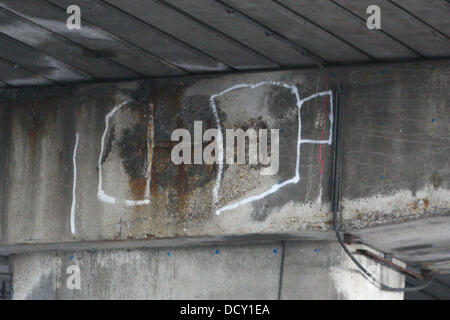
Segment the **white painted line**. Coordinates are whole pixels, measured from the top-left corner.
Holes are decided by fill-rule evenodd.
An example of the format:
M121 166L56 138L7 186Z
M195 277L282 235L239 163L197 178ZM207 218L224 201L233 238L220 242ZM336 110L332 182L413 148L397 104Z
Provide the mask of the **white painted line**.
M124 202L126 206L134 206L145 205L150 204L150 200L149 199L145 199L143 200L125 200Z
M70 223L71 231L72 235L75 235L76 231L75 226L75 217L76 197L76 192L77 174L77 170L76 157L79 139L79 135L80 134L76 133L75 138L75 145L73 151L73 184L72 197L72 201L70 219Z
M154 148L154 106L151 102L150 107L149 117L147 127L147 134L146 138L147 146L147 166L145 174L146 180L145 198L150 198L150 189L152 173L152 168ZM150 128L150 133L149 131Z

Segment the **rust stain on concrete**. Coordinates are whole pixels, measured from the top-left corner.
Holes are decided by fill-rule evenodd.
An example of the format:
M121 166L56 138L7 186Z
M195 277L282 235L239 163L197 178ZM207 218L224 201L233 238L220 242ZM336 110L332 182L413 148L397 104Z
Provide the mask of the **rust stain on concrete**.
M133 200L140 200L144 199L145 195L147 180L145 177L141 177L137 178L130 178L129 183L131 194Z
M423 199L424 205L424 209L425 211L428 207L430 202L428 198L424 198L426 199Z

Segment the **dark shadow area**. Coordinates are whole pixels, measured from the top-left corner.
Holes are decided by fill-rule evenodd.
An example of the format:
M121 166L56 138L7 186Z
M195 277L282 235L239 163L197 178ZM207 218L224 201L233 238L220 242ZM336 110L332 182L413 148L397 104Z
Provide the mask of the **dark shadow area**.
M432 283L426 288L422 290L415 292L406 292L404 296L404 300L450 300L450 274L442 275L436 275ZM405 286L410 287L417 286L418 282L414 278L407 276Z
M12 296L12 276L9 268L8 261L6 257L1 257L0 255L0 300L11 300Z

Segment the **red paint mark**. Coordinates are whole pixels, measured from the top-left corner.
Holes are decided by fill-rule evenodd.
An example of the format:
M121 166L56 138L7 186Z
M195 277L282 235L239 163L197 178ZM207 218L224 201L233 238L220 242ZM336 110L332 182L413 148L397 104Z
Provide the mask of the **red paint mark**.
M323 140L324 136L324 131L326 124L327 107L328 103L328 95L325 95L324 97L323 116L323 120L320 137L320 140ZM322 175L324 171L325 151L325 147L321 144L319 144L318 155L318 160L320 164L321 168L320 173ZM328 90L328 74L325 79L326 83L326 90Z

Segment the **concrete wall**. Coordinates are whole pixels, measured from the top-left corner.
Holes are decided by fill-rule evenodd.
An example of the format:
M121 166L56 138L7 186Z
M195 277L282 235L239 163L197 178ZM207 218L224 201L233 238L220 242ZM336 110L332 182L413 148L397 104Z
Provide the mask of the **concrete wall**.
M202 79L196 78L54 88L49 89L8 91L1 98L3 126L2 139L6 152L2 154L2 170L5 174L2 186L2 242L6 244L56 241L143 238L154 238L279 232L309 230L326 230L330 218L327 202L330 192L329 178L331 170L331 157L325 158L323 175L317 159L317 145L307 143L302 147L301 170L302 182L289 184L281 191L262 199L216 216L213 195L219 169L214 165L174 165L170 159L171 146L170 137L173 130L182 127L192 130L194 120L202 120L205 128L217 126L209 100L211 96L237 84L279 80L283 83L297 83L302 98L326 90L324 79L313 72L303 74L295 73L255 74ZM248 88L236 89L215 99L224 128L280 128L280 171L274 176L261 176L259 166L225 166L218 195L220 207L255 194L259 194L282 182L293 179L296 175L297 152L299 123L297 98L292 90L279 85L265 85L254 89ZM323 98L305 102L302 112L302 138L319 140L322 134L328 140L330 128L329 113L332 107ZM147 200L148 205L126 206L127 201ZM74 219L75 234L71 232L71 205L75 202ZM134 100L111 114L113 109L128 99ZM103 197L98 197L98 184L102 178ZM154 128L154 141L148 138L149 126ZM323 144L323 149L331 154L331 146ZM77 133L80 139L74 155ZM152 154L151 168L148 159L149 150ZM74 157L76 162L76 179L74 179ZM143 175L151 169L151 178ZM109 113L108 128L104 122ZM108 203L115 197L116 204ZM151 179L149 189L146 183Z
M342 202L344 218L348 228L358 228L383 224L396 223L420 217L428 217L430 213L448 212L450 208L450 152L449 148L450 110L449 91L450 71L449 66L447 62L441 64L429 63L391 65L352 70L344 77L347 81L345 93L344 144L342 176Z
M329 78L315 70L305 70L204 77L177 78L108 84L82 85L33 89L5 89L0 91L1 146L0 161L0 244L7 245L84 241L202 237L259 234L299 235L308 231L326 235L331 228L330 197L332 181L332 161L333 145L316 143L328 139L332 124L330 120L333 100L325 95L302 101L309 96L336 90ZM345 228L351 230L407 221L448 211L450 195L450 151L449 147L450 106L448 99L449 61L350 67L334 70L345 86L344 109L344 138L342 202ZM280 170L274 176L260 176L260 166L240 165L224 166L220 184L217 179L220 168L216 165L174 165L170 160L170 133L181 126L192 131L194 119L203 121L203 130L217 126L218 118L222 128L280 128ZM238 205L235 209L216 214L216 209L262 194L295 177L299 160L299 179L256 201ZM219 185L218 203L214 205L214 189ZM297 152L299 138L308 140L300 145L300 158ZM217 109L217 119L211 103L211 96ZM247 86L263 82L258 88ZM129 205L141 200L144 205ZM101 178L103 194L98 191ZM448 248L449 238L442 239Z
M280 291L282 299L402 299L404 294L381 291L362 276L335 242L318 241L292 242L287 241L285 248L285 260L281 266L282 248L281 242L268 242L256 245L242 244L238 246L220 245L212 247L167 249L80 251L74 252L51 252L16 255L10 258L14 276L14 299L278 299ZM400 287L404 286L404 276L363 258L362 262L380 279L393 286ZM69 290L66 283L70 275L65 272L70 265L79 266L81 288ZM280 271L282 267L283 275L280 289Z

